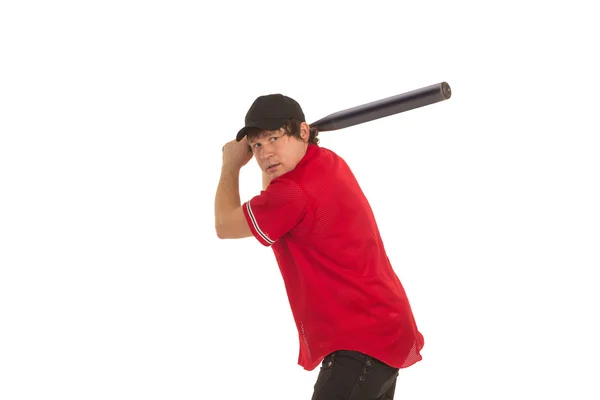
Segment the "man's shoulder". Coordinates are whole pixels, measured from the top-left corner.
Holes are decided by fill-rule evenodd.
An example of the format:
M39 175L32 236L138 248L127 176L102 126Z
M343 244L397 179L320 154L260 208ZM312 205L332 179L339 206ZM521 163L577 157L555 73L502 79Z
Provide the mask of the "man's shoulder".
M343 160L343 156L335 150L331 149L332 148L322 146L320 145L316 145L317 154L321 156L330 157Z
M328 162L338 161L339 160L346 162L341 155L336 151L330 148L319 145L312 145L312 156L308 160L308 165L314 166L321 165Z

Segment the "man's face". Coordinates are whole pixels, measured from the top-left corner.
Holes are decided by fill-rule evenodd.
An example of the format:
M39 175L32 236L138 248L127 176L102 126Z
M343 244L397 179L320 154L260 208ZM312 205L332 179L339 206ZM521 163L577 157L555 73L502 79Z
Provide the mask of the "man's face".
M301 131L302 139L292 136L288 136L283 129L272 131L263 131L247 140L260 168L272 179L276 178L294 169L305 154L308 144L308 127L302 126Z

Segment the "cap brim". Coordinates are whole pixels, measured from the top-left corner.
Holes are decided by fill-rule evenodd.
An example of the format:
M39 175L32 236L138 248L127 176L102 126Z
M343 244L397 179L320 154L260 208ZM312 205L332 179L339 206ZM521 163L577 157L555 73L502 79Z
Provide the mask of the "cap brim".
M279 119L266 119L266 120L250 122L237 133L236 139L238 142L242 140L250 129L271 130L275 130L280 128L287 122L288 118L283 118Z

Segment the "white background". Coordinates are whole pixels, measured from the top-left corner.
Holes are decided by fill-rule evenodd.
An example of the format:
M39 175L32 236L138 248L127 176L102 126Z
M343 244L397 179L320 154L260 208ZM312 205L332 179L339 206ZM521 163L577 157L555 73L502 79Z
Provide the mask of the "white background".
M375 211L390 258L409 295L425 344L422 362L400 372L396 399L600 399L598 268L600 264L600 179L598 22L590 2L572 1L563 7L556 2L508 1L497 3L469 1L371 2L244 2L149 1L5 1L0 7L0 399L309 399L318 371L307 372L297 365L298 340L282 281L271 251L252 239L221 241L213 231L213 202L220 171L221 146L236 134L251 103L258 95L279 92L299 100L310 122L339 110L444 81L454 89L451 100L343 130L321 134L321 145L339 153L352 166ZM253 161L242 172L242 201L259 193L260 171Z

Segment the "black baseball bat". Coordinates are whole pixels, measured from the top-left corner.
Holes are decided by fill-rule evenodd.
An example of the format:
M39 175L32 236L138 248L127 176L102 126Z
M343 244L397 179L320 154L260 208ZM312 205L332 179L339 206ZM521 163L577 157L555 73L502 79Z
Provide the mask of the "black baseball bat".
M448 83L443 82L432 85L397 95L350 108L328 115L311 124L310 127L319 131L331 131L345 128L377 119L389 116L449 99L451 96L451 89Z

